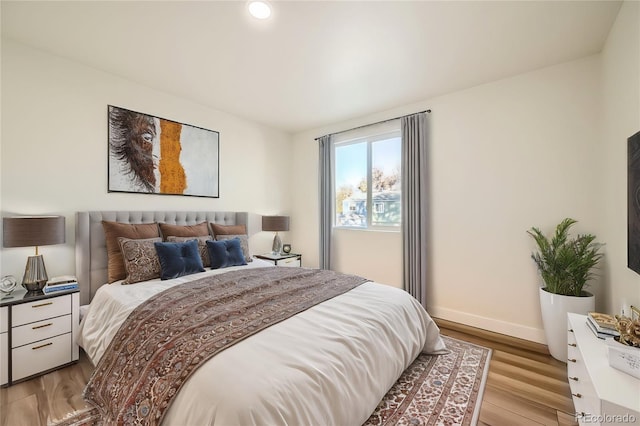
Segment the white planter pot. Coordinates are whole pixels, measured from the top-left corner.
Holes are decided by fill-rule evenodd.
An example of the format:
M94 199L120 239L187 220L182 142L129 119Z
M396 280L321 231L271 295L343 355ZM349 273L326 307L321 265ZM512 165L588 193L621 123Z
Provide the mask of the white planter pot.
M556 359L566 363L567 359L567 313L571 312L585 315L589 312L595 310L595 297L589 293L584 297L568 296L549 293L541 287L539 291L542 317L545 335L550 353Z

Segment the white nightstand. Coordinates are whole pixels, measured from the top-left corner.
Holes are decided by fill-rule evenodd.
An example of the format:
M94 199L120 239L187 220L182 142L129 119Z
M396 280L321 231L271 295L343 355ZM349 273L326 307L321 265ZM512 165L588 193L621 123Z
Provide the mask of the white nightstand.
M78 361L80 350L72 337L79 324L79 290L62 291L50 294L32 294L23 289L16 289L12 293L0 298L0 385L6 386L56 369Z
M580 425L621 424L637 424L640 420L640 380L611 367L608 361L607 346L604 340L598 338L588 329L586 316L570 313L568 317L569 330L568 335L568 349L567 372L576 413L576 418Z
M302 263L301 259L302 255L300 254L286 254L274 255L269 253L267 254L255 255L255 257L264 260L268 261L272 263L277 266L286 267L301 267Z

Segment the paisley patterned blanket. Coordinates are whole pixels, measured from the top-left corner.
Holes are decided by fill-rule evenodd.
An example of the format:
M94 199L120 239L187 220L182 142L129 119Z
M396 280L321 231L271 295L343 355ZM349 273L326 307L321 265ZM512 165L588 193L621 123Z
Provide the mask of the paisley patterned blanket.
M133 311L119 330L95 370L84 392L85 399L100 411L105 424L159 424L181 386L199 366L219 352L263 329L286 319L317 304L346 292L367 281L360 277L342 274L332 271L295 268L257 268L246 271L234 271L181 284L154 296Z

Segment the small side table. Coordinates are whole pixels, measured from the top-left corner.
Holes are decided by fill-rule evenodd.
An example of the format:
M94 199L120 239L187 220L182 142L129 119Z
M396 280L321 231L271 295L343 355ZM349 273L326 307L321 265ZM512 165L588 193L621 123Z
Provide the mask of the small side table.
M276 255L269 253L265 254L257 255L254 257L264 260L268 261L272 263L276 266L285 267L302 267L302 260L301 262L302 255L290 253L291 254L280 254Z
M7 386L76 362L79 357L79 347L72 338L79 324L79 290L75 289L47 294L41 293L29 293L24 289L16 288L13 292L0 298L0 385Z

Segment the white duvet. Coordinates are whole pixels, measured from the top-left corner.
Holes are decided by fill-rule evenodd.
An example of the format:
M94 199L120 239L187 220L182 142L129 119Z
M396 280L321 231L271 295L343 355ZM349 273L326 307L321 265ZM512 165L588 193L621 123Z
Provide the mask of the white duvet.
M331 299L268 328L223 351L205 363L186 381L167 412L163 425L287 425L334 426L361 425L368 418L384 395L421 351L428 353L443 353L446 349L436 325L419 303L405 291L376 283L368 282L344 294ZM81 323L77 340L95 365L99 361L119 327L134 308L156 293L177 284L209 275L243 268L262 267L271 265L257 259L246 266L215 270L167 281L156 280L124 286L117 283L102 286L95 295Z

